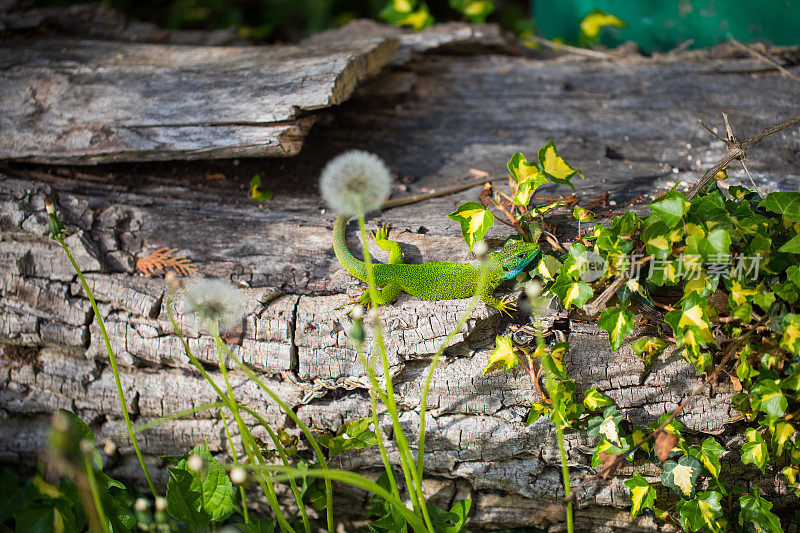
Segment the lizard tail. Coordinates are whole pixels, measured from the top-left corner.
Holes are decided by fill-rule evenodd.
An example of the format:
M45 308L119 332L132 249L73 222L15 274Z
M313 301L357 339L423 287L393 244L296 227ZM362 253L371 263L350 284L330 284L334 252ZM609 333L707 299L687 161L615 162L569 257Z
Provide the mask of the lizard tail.
M335 219L333 231L333 244L335 255L345 270L355 277L366 282L366 269L364 263L353 255L350 251L347 246L345 235L346 227L350 217L344 215L340 215Z

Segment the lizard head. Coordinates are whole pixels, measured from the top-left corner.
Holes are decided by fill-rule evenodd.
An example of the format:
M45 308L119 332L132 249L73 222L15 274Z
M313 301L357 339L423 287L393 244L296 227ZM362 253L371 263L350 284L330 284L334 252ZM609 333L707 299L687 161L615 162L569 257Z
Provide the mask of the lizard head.
M519 275L522 271L536 256L540 249L538 244L516 241L505 246L499 251L492 254L496 260L500 261L504 274L504 279L512 279Z

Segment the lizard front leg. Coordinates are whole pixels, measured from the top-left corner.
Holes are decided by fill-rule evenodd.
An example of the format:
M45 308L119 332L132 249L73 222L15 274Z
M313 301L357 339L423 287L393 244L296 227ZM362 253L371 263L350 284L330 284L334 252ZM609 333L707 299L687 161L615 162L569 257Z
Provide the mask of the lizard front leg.
M388 238L388 226L383 226L374 234L374 239L377 246L390 253L389 264L401 264L404 262L401 248L398 242L389 240Z
M505 314L511 317L511 311L516 311L516 305L511 301L513 297L507 296L500 300L497 299L492 296L493 289L481 294L481 300L488 305L498 310L501 314Z

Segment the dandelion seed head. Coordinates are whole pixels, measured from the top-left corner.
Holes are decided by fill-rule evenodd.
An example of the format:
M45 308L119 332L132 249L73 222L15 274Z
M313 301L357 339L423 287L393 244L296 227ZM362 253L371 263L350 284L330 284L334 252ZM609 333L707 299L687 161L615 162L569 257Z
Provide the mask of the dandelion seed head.
M240 485L246 482L248 477L247 471L243 468L239 466L236 466L231 469L230 474L231 482L237 485Z
M207 280L197 283L188 289L184 303L183 313L187 314L196 313L203 318L210 320L226 328L233 326L239 321L244 313L244 306L238 291L232 284L219 280Z
M155 501L155 506L157 511L165 511L167 507L167 502L165 498L161 496L158 496Z
M390 191L391 177L388 169L383 161L375 155L364 151L354 150L341 154L328 163L322 173L320 181L320 188L322 196L331 208L342 215L354 216L376 210L381 206Z
M205 466L205 459L197 454L193 454L189 456L187 461L187 465L190 470L197 472L202 470Z

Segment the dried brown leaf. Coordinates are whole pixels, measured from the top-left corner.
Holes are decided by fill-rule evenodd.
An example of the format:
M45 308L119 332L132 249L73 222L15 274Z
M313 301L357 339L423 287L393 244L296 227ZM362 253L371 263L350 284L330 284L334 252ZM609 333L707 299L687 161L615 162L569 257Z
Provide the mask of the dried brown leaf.
M661 430L655 438L656 453L659 460L664 463L668 457L670 452L674 449L678 442L678 435L667 433Z
M199 269L192 261L185 257L174 255L179 250L175 248L164 247L155 251L149 256L142 258L136 259L136 268L145 275L152 276L169 268L173 269L176 273L186 276L197 273Z

